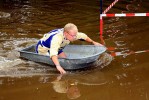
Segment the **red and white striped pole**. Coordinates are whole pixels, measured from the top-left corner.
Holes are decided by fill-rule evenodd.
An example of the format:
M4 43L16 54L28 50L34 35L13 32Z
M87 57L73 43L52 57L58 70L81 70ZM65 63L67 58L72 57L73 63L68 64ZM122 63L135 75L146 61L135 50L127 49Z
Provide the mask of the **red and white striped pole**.
M135 51L137 52L132 51L128 53L117 52L113 52L112 51L111 56L115 57L116 56L125 56L133 54L145 53L149 52L149 50L145 50L141 51Z
M103 17L130 17L139 16L137 17L142 16L149 16L149 13L121 13L123 14L119 13L121 14L118 13L116 14L101 14L100 17L100 35L104 34L103 33Z
M108 12L119 0L115 0L103 13L104 14Z
M100 38L103 34L103 23L102 14L101 12L100 14ZM115 0L103 13L104 14L108 12L119 0ZM100 5L101 7L100 8L102 13L102 1L103 0L100 0Z
M102 43L104 46L105 43L102 35L103 33L103 22L101 14L102 14L102 7L103 5L102 4L103 0L100 0L100 28L99 26L100 36L99 37L101 41L101 45Z
M142 16L149 16L149 13L123 13L121 14L101 14L102 17L130 17L139 16L137 17Z

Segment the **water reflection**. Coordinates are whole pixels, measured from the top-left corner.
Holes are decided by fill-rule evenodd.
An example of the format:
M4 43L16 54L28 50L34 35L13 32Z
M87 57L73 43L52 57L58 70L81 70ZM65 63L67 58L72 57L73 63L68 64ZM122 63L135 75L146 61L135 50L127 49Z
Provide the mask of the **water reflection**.
M53 85L53 90L54 88L55 92L62 93L66 93L68 98L71 99L76 99L80 97L81 95L80 91L77 86L77 83L79 83L75 80L61 80L62 76L61 74L60 76L58 76L56 80L50 83L54 84Z
M109 80L105 77L104 73L94 70L93 72L91 71L86 72L82 72L76 73L75 71L75 74L71 73L66 75L61 76L63 75L58 76L55 80L51 82L53 86L54 91L58 93L65 93L69 99L74 99L81 98L81 93L82 95L81 91L86 91L81 89L84 89L80 87L85 86L90 86L88 87L101 86L107 84Z

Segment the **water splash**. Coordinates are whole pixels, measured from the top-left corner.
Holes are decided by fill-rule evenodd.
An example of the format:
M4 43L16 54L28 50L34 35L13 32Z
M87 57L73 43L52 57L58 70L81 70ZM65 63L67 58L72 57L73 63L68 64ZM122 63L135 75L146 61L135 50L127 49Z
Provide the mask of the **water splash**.
M103 53L96 62L96 67L105 68L103 67L107 66L112 62L113 58L111 55L107 53Z
M8 68L16 66L23 63L24 62L20 59L9 60L8 58L2 57L0 55L0 70L2 70L3 68L3 70Z
M0 45L1 49L0 47L1 54L0 52L0 77L23 77L28 76L30 77L36 75L46 75L49 70L48 76L49 75L51 75L53 70L57 70L55 69L49 68L48 66L39 64L29 61L20 59L19 57L19 53L18 50L19 50L30 45L37 43L37 39L21 38L19 39L13 39L9 41L4 41L3 44Z

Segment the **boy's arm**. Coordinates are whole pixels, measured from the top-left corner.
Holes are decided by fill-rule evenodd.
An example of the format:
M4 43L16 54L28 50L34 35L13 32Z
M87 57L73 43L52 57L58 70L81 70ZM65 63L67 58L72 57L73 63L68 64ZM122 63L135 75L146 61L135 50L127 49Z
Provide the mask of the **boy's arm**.
M54 54L51 58L55 65L57 69L61 74L65 74L66 72L61 66L58 60L58 57L55 55Z
M84 33L78 32L77 37L77 39L84 40L95 45L102 46L103 46L103 45L99 43L94 41Z
M98 46L103 46L103 45L99 43L92 40L91 38L87 37L86 40L88 42Z
M66 72L61 66L58 59L58 50L60 47L60 45L62 41L61 37L57 36L53 37L53 39L51 41L50 53L50 57L55 65L58 71L62 74L66 73Z

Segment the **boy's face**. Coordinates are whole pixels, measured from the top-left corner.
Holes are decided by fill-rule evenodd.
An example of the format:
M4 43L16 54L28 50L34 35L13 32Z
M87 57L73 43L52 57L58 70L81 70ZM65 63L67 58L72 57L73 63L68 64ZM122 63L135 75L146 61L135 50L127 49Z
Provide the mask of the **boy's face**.
M71 30L66 32L65 31L66 37L69 41L73 41L76 40L77 36L77 32L73 31L75 30Z

